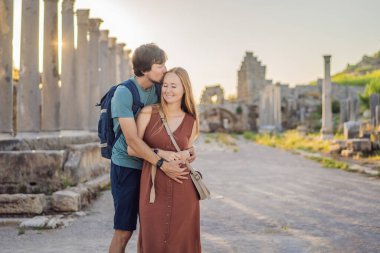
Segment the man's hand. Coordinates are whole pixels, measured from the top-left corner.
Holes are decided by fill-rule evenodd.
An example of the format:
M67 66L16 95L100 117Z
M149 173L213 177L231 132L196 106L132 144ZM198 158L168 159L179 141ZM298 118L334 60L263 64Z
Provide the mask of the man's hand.
M189 178L185 176L189 174L189 172L184 171L187 169L185 168L180 168L180 165L181 161L175 160L174 161L168 162L164 161L163 165L161 166L161 170L170 178L177 182L182 184L182 181L180 180L185 180Z
M190 147L192 148L187 149L190 153L190 158L188 160L190 163L194 161L196 159L196 155L195 152L194 147Z

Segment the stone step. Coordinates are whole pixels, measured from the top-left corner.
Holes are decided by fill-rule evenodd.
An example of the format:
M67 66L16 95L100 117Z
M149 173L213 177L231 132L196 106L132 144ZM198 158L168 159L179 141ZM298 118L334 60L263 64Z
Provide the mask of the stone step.
M60 212L75 212L80 210L89 205L92 200L96 198L98 192L107 188L110 183L110 178L108 173L98 177L85 183L73 187L69 187L63 190L57 191L50 196L43 194L0 194L0 215L10 215L33 214L41 214L52 210Z

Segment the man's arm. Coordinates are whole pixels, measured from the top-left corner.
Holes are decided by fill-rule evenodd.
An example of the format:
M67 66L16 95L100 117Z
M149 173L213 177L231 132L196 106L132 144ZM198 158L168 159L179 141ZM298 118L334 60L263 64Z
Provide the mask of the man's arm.
M157 154L154 153L151 149L139 136L136 124L134 118L118 118L122 131L125 137L127 143L134 151L140 157L152 164L155 165L160 158ZM175 161L167 162L165 161L161 167L161 170L168 176L177 182L182 184L181 180L187 179L186 175L189 173L184 171L186 170L179 167L180 161ZM140 119L148 125L150 114L141 112L142 119ZM149 118L145 117L149 114Z
M196 159L196 155L195 150L193 144L196 138L196 122L195 120L193 125L192 132L192 133L190 137L187 149L188 150L190 154L190 158L188 159L190 163L194 161Z

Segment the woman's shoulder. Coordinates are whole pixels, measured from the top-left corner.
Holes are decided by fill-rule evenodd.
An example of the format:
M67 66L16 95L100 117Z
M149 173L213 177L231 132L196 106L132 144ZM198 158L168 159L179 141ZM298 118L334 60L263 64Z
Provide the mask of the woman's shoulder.
M141 113L147 114L151 114L158 113L159 105L157 104L154 104L145 106L141 109Z

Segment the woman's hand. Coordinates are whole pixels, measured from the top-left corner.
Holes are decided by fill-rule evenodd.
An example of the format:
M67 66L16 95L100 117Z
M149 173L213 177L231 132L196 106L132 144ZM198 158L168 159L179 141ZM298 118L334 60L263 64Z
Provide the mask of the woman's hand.
M165 160L169 162L176 160L181 160L181 155L175 152L162 150L158 150L158 156L159 156Z
M190 158L190 155L191 157L189 150L182 150L184 151L180 151L176 153L181 157L180 159L184 164L185 162L186 161Z

